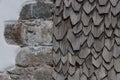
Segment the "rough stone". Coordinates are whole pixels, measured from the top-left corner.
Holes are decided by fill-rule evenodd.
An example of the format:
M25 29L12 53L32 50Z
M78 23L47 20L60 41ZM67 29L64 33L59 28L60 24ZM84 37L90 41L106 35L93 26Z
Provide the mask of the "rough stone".
M10 76L12 80L52 80L53 68L49 66L44 64L44 65L32 67L23 68L21 67L16 67L15 69L8 71L8 73Z
M4 35L5 35L6 42L10 44L24 46L28 45L29 46L37 45L35 46L44 45L52 45L52 37L53 27L52 29L53 25L53 22L50 20L46 20L37 19L33 20L22 20L18 22L10 23L12 22L6 23Z
M36 21L35 19L33 23L37 25L33 26L27 26L26 29L26 40L28 45L52 45L52 38L53 26L53 22L51 21L44 20L46 21L44 21L40 19L37 19ZM26 21L26 22L25 24L25 25L30 25L30 24L32 23L29 22L31 21ZM26 24L27 23L30 23L28 24Z
M26 47L22 49L21 50L17 55L16 58L16 65L20 67L22 67L35 66L45 64L52 65L52 47L42 46L35 49L36 48L30 48Z
M4 74L0 74L0 80L11 80L8 75Z
M52 52L53 44L52 44L53 26L53 21L51 20L52 14L51 10L53 6L51 1L54 1L52 0L34 0L38 2L34 3L29 3L24 6L23 7L21 13L20 12L20 17L18 21L7 21L5 25L5 30L4 35L7 43L14 45L18 45L21 46L21 49L17 55L15 61L16 59L16 64L15 68L12 69L7 71L7 75L5 76L1 76L0 74L0 80L53 80L52 78L53 70L53 63L52 58L53 60ZM9 76L10 78L10 79L8 78Z
M53 72L53 68L52 68L49 66L45 65L39 68L39 69L35 71L33 76L35 80L53 80L52 77Z
M42 18L46 19L50 18L52 14L51 9L52 8L52 4L48 3L41 2L37 2L37 3L28 4L23 7L21 12L20 15L20 19L24 20L29 19L35 19Z
M9 44L17 45L21 45L25 44L25 36L24 27L21 22L13 21L6 21L5 26L5 30L4 34L6 42Z
M21 67L16 67L15 69L11 70L8 71L8 75L9 74L11 79L14 80L33 80L32 77L33 73L35 69L34 67L23 68Z

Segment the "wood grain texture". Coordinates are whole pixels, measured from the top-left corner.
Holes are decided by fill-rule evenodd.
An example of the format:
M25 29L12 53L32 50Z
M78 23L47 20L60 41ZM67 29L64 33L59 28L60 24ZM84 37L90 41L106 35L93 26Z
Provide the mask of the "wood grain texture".
M57 44L52 45L57 47L53 49L56 54L56 56L54 60L55 61L54 65L55 69L56 77L53 78L56 80L119 80L120 70L120 0L56 0L56 4L55 9L57 9L61 7L63 7L62 11L57 15L53 16L55 17L55 27L54 32L55 38L53 42ZM64 4L60 4L60 2L62 3ZM58 53L60 50L60 54ZM58 18L56 17L61 16ZM61 24L61 26L58 25Z

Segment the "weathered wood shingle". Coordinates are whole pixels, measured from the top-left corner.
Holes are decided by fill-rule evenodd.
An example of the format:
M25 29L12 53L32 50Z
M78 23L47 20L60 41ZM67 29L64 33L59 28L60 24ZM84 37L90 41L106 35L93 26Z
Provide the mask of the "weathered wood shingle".
M54 20L55 24L54 33L55 39L52 39L56 42L53 45L57 47L54 47L54 55L57 57L54 57L54 61L55 71L57 76L53 79L58 80L120 80L120 29L120 0L56 0L56 9L60 10L59 11L55 16ZM60 8L62 8L63 7L62 11Z

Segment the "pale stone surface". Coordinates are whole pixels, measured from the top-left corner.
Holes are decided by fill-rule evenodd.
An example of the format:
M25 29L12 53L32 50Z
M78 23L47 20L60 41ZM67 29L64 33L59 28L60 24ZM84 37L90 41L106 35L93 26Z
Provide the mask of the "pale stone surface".
M53 22L51 21L46 20L44 21L40 19L35 19L37 20L34 20L33 24L37 24L34 26L26 26L26 40L28 45L52 45L52 38L53 26ZM28 25L32 24L28 21L26 21L27 25ZM29 23L31 24L28 24Z
M17 67L13 70L8 71L9 74L12 80L52 80L53 68L49 66L44 64L45 65L30 67L25 68L21 67Z
M31 46L35 45L33 46L37 45L35 46L44 45L52 45L52 36L53 26L53 22L50 20L34 19L36 20L24 20L13 23L6 23L5 32L4 31L5 38L7 43L15 45L25 46L26 45Z
M16 60L16 65L22 67L34 66L39 65L45 64L52 65L52 47L44 46L40 46L42 47L39 47L36 49L26 47L22 49L21 50L17 55Z
M11 79L14 80L33 80L32 77L33 73L35 69L34 67L22 68L24 67L16 67L15 69L8 71L8 75L9 74Z
M53 80L52 77L53 72L53 68L49 66L45 65L44 65L38 69L34 72L33 77L35 80Z

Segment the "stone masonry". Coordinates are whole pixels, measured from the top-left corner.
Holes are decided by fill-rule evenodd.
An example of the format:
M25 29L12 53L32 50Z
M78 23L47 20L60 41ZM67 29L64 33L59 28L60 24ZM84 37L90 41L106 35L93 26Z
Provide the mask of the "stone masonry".
M0 80L52 80L53 69L52 56L52 35L53 27L52 14L52 8L53 6L51 1L47 0L43 1L36 1L36 3L26 4L28 5L23 6L23 8L20 14L20 17L18 21L6 21L5 26L5 30L4 35L7 43L11 45L19 45L21 48L20 52L17 54L16 59L16 64L15 68L12 69L7 71L5 75L2 75L1 73Z

